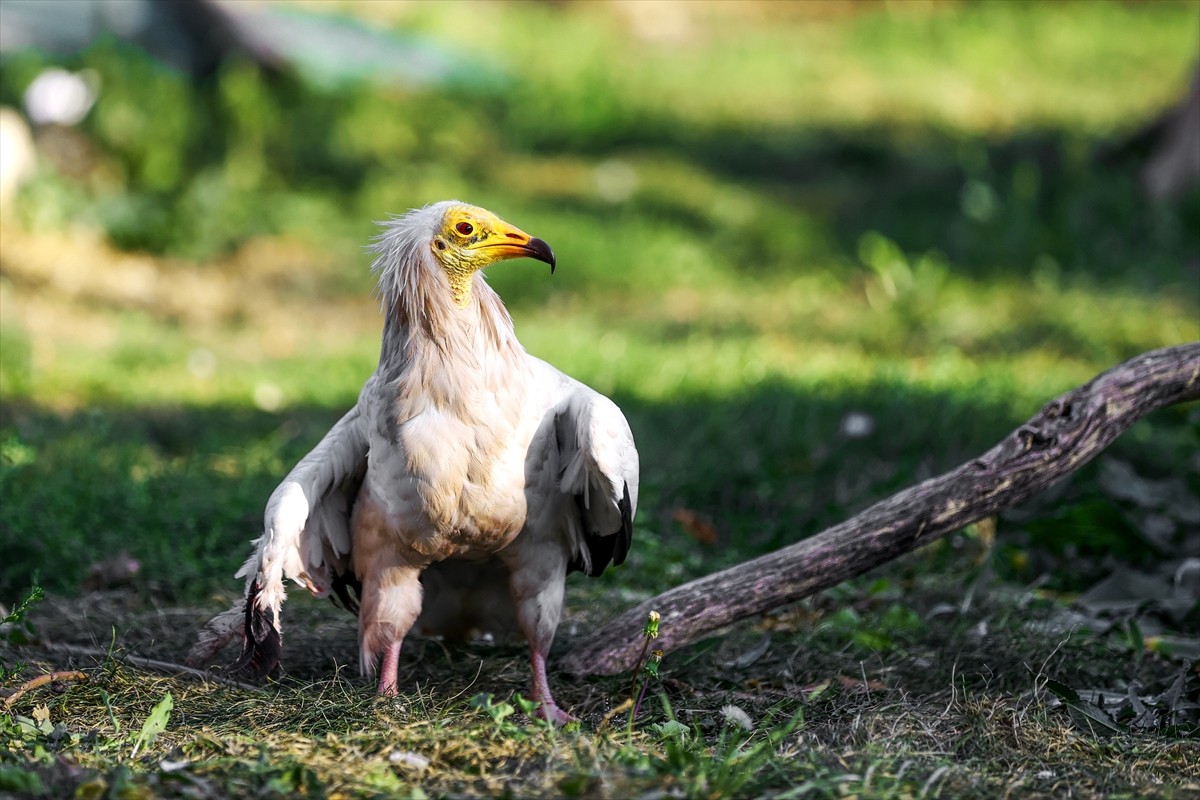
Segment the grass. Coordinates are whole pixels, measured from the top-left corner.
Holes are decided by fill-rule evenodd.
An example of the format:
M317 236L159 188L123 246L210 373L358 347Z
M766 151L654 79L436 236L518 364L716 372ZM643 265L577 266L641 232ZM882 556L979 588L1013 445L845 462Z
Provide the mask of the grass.
M917 615L934 599L958 597L908 568L893 589L846 589L843 596L810 601L679 658L655 690L635 728L600 720L629 687L625 677L558 684L584 722L580 729L560 731L525 718L520 710L525 655L518 646L451 646L419 640L404 657L415 687L398 701L381 701L343 666L355 638L352 620L324 606L298 601L315 625L293 626L288 678L255 690L148 675L101 656L87 683L21 704L25 713L8 722L7 741L26 750L25 770L33 766L50 795L89 783L99 795L124 781L156 796L339 795L352 797L473 795L630 797L657 790L680 796L901 796L1023 793L1053 795L1067 786L1082 794L1184 796L1196 779L1194 742L1172 737L1098 736L1053 707L1045 679L1078 680L1079 658L1132 661L1132 651L1084 632L1058 642L1025 624L1043 617L1054 604L1033 600L1016 614L1004 592L987 593L971 615L937 615L932 623L893 629L894 643L883 650L854 646L845 622L830 629L847 597L855 597L861 620L850 627L868 631L897 616L896 595L915 590ZM97 629L110 618L122 625L113 653L147 648L168 655L190 645L190 626L205 619L201 609L164 609L130 603L124 592L95 594L88 608ZM131 750L153 710L169 691L176 706L165 729L134 759ZM744 731L722 707L739 707L755 727ZM1151 686L1165 670L1149 664L1138 673ZM50 636L70 632L69 616L43 629ZM71 600L54 600L54 615L81 610ZM42 730L31 731L36 707L44 708ZM978 631L980 618L993 621L988 631Z
M414 691L387 703L344 667L355 653L353 619L298 596L289 605L285 678L256 690L153 673L122 663L125 654L179 661L200 624L239 590L233 580L274 484L352 402L376 360L379 323L363 246L386 214L451 195L488 206L556 247L558 274L517 262L491 272L527 349L614 397L630 419L643 458L642 494L630 562L596 581L571 581L560 648L630 602L817 532L881 497L980 453L1051 398L1134 353L1200 337L1200 194L1153 206L1137 193L1137 157L1113 147L1186 85L1198 14L1194 4L936 4L855 8L809 4L671 5L648 27L635 7L471 4L473 35L453 6L357 4L340 7L418 32L492 67L478 82L447 91L348 86L332 91L232 65L199 85L107 42L70 64L99 71L105 90L82 128L90 165L83 177L62 177L48 158L0 230L0 599L10 606L35 582L51 593L32 613L35 646L0 631L3 664L26 663L7 685L69 663L85 667L89 681L26 695L0 723L0 793L95 796L522 796L647 797L1189 796L1200 789L1194 718L1167 708L1172 682L1184 681L1176 704L1197 701L1198 673L1184 665L1199 622L1145 601L1138 610L1095 615L1073 599L1122 564L1169 586L1178 555L1193 545L1200 421L1194 408L1170 408L1138 424L1101 459L1129 466L1151 490L1129 493L1106 482L1103 462L991 522L811 599L667 657L636 725L603 718L628 695L629 677L555 682L561 702L582 718L579 730L551 731L522 714L526 672L522 647L415 641L402 657ZM1119 732L1106 732L1049 687L1131 691L1158 716L1144 726L1124 706L1108 708ZM82 592L92 566L124 549L142 564L127 586ZM45 57L5 56L0 101L14 103ZM174 700L164 729L131 750L166 693ZM858 439L843 426L849 414L866 415L872 432ZM712 525L718 544L697 542L694 518ZM94 649L98 658L52 650L54 641ZM722 707L739 707L755 725L744 731Z

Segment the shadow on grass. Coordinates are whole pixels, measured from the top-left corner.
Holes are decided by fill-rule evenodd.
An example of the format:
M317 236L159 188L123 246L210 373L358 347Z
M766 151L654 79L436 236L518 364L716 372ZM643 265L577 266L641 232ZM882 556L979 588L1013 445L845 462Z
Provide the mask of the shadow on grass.
M260 534L262 507L277 483L341 416L343 408L298 407L276 414L235 407L98 408L63 416L42 408L9 401L0 415L0 597L10 601L35 580L54 592L77 592L91 564L125 549L143 564L138 588L169 602L191 602L235 586L231 576L248 553L249 541ZM766 384L742 396L682 398L665 406L617 396L638 440L642 463L642 498L629 565L602 579L610 584L649 593L804 538L903 487L946 470L983 451L1038 409L1023 414L961 394L928 394L899 383L881 382L854 390L802 395L787 386ZM1113 452L1153 475L1175 472L1200 489L1194 458L1200 430L1184 408L1166 409L1119 441ZM1098 549L1133 558L1142 546L1130 525L1114 512L1111 525L1075 533L1056 550L1079 554ZM1074 490L1054 493L1056 515L1064 502L1104 502L1087 467L1073 483ZM720 544L709 547L694 540L675 520L682 508L712 522ZM1001 537L1023 529L1001 525ZM846 432L855 424L865 430L859 435Z
M1052 257L1066 270L1146 288L1154 287L1155 278L1173 281L1172 269L1189 259L1192 271L1200 243L1200 227L1194 223L1199 194L1174 205L1154 206L1146 201L1137 184L1139 153L1103 158L1113 144L1073 131L1021 129L1006 137L962 136L931 130L874 127L848 130L801 129L773 132L715 129L681 145L690 158L728 176L798 193L824 188L838 200L832 210L837 237L844 250L853 254L860 234L873 229L896 241L907 253L938 249L953 263L982 278L992 270L1027 271L1038 258Z
M686 191L640 191L618 207L599 199L564 202L601 220L639 214L678 225L731 250L731 259L749 274L799 269L801 264L859 260L862 234L876 230L911 256L935 251L961 271L980 279L1039 274L1052 280L1073 277L1144 292L1180 287L1200 295L1200 189L1172 202L1150 203L1141 192L1136 175L1147 153L1079 131L1025 128L1006 136L968 136L920 126L765 129L742 126L681 126L662 120L640 119L624 134L600 140L581 150L597 157L669 160L689 164L753 192L777 205L768 219L732 225L717 211L697 208L694 195ZM783 254L768 243L790 216L793 225L808 226L819 232ZM581 153L577 141L574 149L560 149L551 143L533 144L534 154Z
M1129 679L1163 693L1180 674L1179 665L1108 635L1049 626L1061 604L994 577L1005 572L1003 549L1022 529L1002 519L995 551L963 535L881 567L873 573L667 656L638 730L664 719L658 695L665 697L682 722L707 736L723 735L725 705L735 705L759 722L803 709L805 748L858 750L897 741L920 752L989 763L997 756L997 731L1057 730L1066 718L1043 689L1046 677L1080 688L1116 686ZM27 584L34 572L54 591L71 593L91 560L126 547L146 565L138 586L74 596L54 595L33 613L40 641L75 643L93 649L178 662L211 612L226 606L241 589L231 576L259 530L261 505L280 477L337 419L343 410L308 406L273 414L237 408L148 408L95 410L63 417L41 408L7 404L0 419L0 540L5 557L0 575L5 600ZM641 596L813 533L902 486L960 463L990 445L1024 418L962 395L923 394L901 384L879 384L847 392L808 396L775 384L732 398L696 397L658 406L619 396L643 452L643 492L630 562L595 581L572 580L557 651ZM320 741L387 724L387 714L461 725L483 718L466 704L476 694L528 694L528 655L521 644L448 643L412 637L400 657L406 687L399 703L375 704L370 680L357 677L355 620L349 615L295 589L285 611L284 679L257 694L209 686L187 693L186 725L221 730L288 732ZM1140 423L1111 451L1151 472L1177 472L1200 489L1194 456L1200 437L1194 410L1173 408ZM631 692L629 675L573 681L555 673L556 697L591 730ZM1118 552L1092 530L1059 545L1059 560L1048 565L1076 583ZM719 531L717 546L701 546L672 521L678 507L709 517ZM1056 512L1097 499L1090 466L1049 501ZM109 666L95 686L146 682L145 671ZM839 431L850 410L872 418L874 433L851 439ZM51 663L90 667L94 659L49 650ZM75 720L92 683L67 696ZM1133 535L1118 540L1132 559L1140 545ZM1195 680L1187 677L1179 691L1192 698ZM213 703L196 700L197 692L217 692ZM1023 757L1030 747L1019 743L1006 750ZM1171 776L1178 768L1173 760L1157 767ZM89 705L102 726L105 705ZM37 645L20 651L21 658L36 658Z

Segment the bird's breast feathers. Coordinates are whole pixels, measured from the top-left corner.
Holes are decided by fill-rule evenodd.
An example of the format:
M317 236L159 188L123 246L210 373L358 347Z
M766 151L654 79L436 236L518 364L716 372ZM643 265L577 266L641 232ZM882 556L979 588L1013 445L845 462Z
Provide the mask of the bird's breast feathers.
M376 426L381 431L370 439L367 474L358 503L354 528L356 541L366 535L366 527L381 529L369 536L386 535L382 541L393 541L407 560L434 561L496 552L512 541L525 525L527 514L525 463L530 443L537 428L537 414L522 413L504 425L461 415L450 409L429 406L388 431L388 426Z

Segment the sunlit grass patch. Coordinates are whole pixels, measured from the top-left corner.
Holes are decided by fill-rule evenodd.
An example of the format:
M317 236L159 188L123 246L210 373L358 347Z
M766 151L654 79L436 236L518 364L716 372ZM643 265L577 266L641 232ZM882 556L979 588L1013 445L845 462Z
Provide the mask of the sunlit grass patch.
M669 136L677 127L753 123L767 127L832 122L841 126L877 122L933 124L974 132L1001 131L1028 124L1111 130L1167 101L1183 82L1164 84L1162 68L1192 57L1197 9L1185 3L1159 3L1151 10L1098 3L1089 8L1008 9L1002 4L908 4L828 14L801 4L790 12L768 5L679 3L655 16L634 6L615 9L584 6L567 18L537 6L477 9L478 23L503 34L473 40L472 45L526 80L509 124L531 139L577 146L644 135ZM450 10L427 6L416 9L406 23L431 32L449 44L462 44L461 18ZM552 26L559 34L543 38L529 32Z
M862 386L881 379L907 380L929 390L984 392L993 382L1025 409L1129 356L1200 333L1185 295L1147 295L1072 280L1065 285L1038 279L983 280L955 274L952 265L928 257L911 267L903 255L867 256L868 264L798 264L792 277L739 275L723 254L663 233L660 226L626 220L616 236L595 232L602 246L579 264L585 274L603 273L610 258L614 273L581 288L569 262L554 278L521 263L499 267L493 281L512 305L519 334L530 351L603 390L632 393L649 400L692 394L729 395L771 380L805 388ZM93 291L38 269L13 273L19 282L6 290L4 381L8 397L48 398L53 405L235 402L273 410L304 403L349 405L375 363L382 320L377 303L364 293L370 282L367 256L351 251L337 267L304 272L283 271L295 250L283 246L276 255L261 246L254 261L244 257L202 274L147 262L138 268L138 283L99 282ZM353 280L363 289L348 298L336 284ZM207 310L196 306L195 284L202 279ZM690 267L656 257L656 251L696 263ZM603 246L609 237L626 243L624 253Z

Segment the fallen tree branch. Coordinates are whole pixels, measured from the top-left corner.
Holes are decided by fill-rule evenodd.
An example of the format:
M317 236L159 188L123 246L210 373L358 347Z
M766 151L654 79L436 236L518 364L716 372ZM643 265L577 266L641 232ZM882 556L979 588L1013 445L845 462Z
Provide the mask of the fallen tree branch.
M46 685L58 682L73 681L84 681L88 679L87 674L79 671L57 671L38 676L25 682L11 694L4 698L3 703L5 711L10 710L22 696L31 691Z
M259 693L263 691L262 687L213 674L206 670L196 669L185 665L128 654L114 653L108 650L72 644L42 643L33 647L48 652L55 652L80 657L90 657L101 663L109 658L136 668L173 675L193 678L203 681Z
M806 540L667 591L618 616L575 645L558 664L563 671L577 675L613 674L635 668L641 641L639 633L649 611L658 611L663 619L657 647L668 652L695 641L724 626L814 594L867 571L946 534L1028 499L1092 459L1133 423L1151 411L1180 402L1200 399L1200 346L1200 342L1153 350L1128 360L1047 404L1039 413L984 454L944 474L901 491L840 524Z

